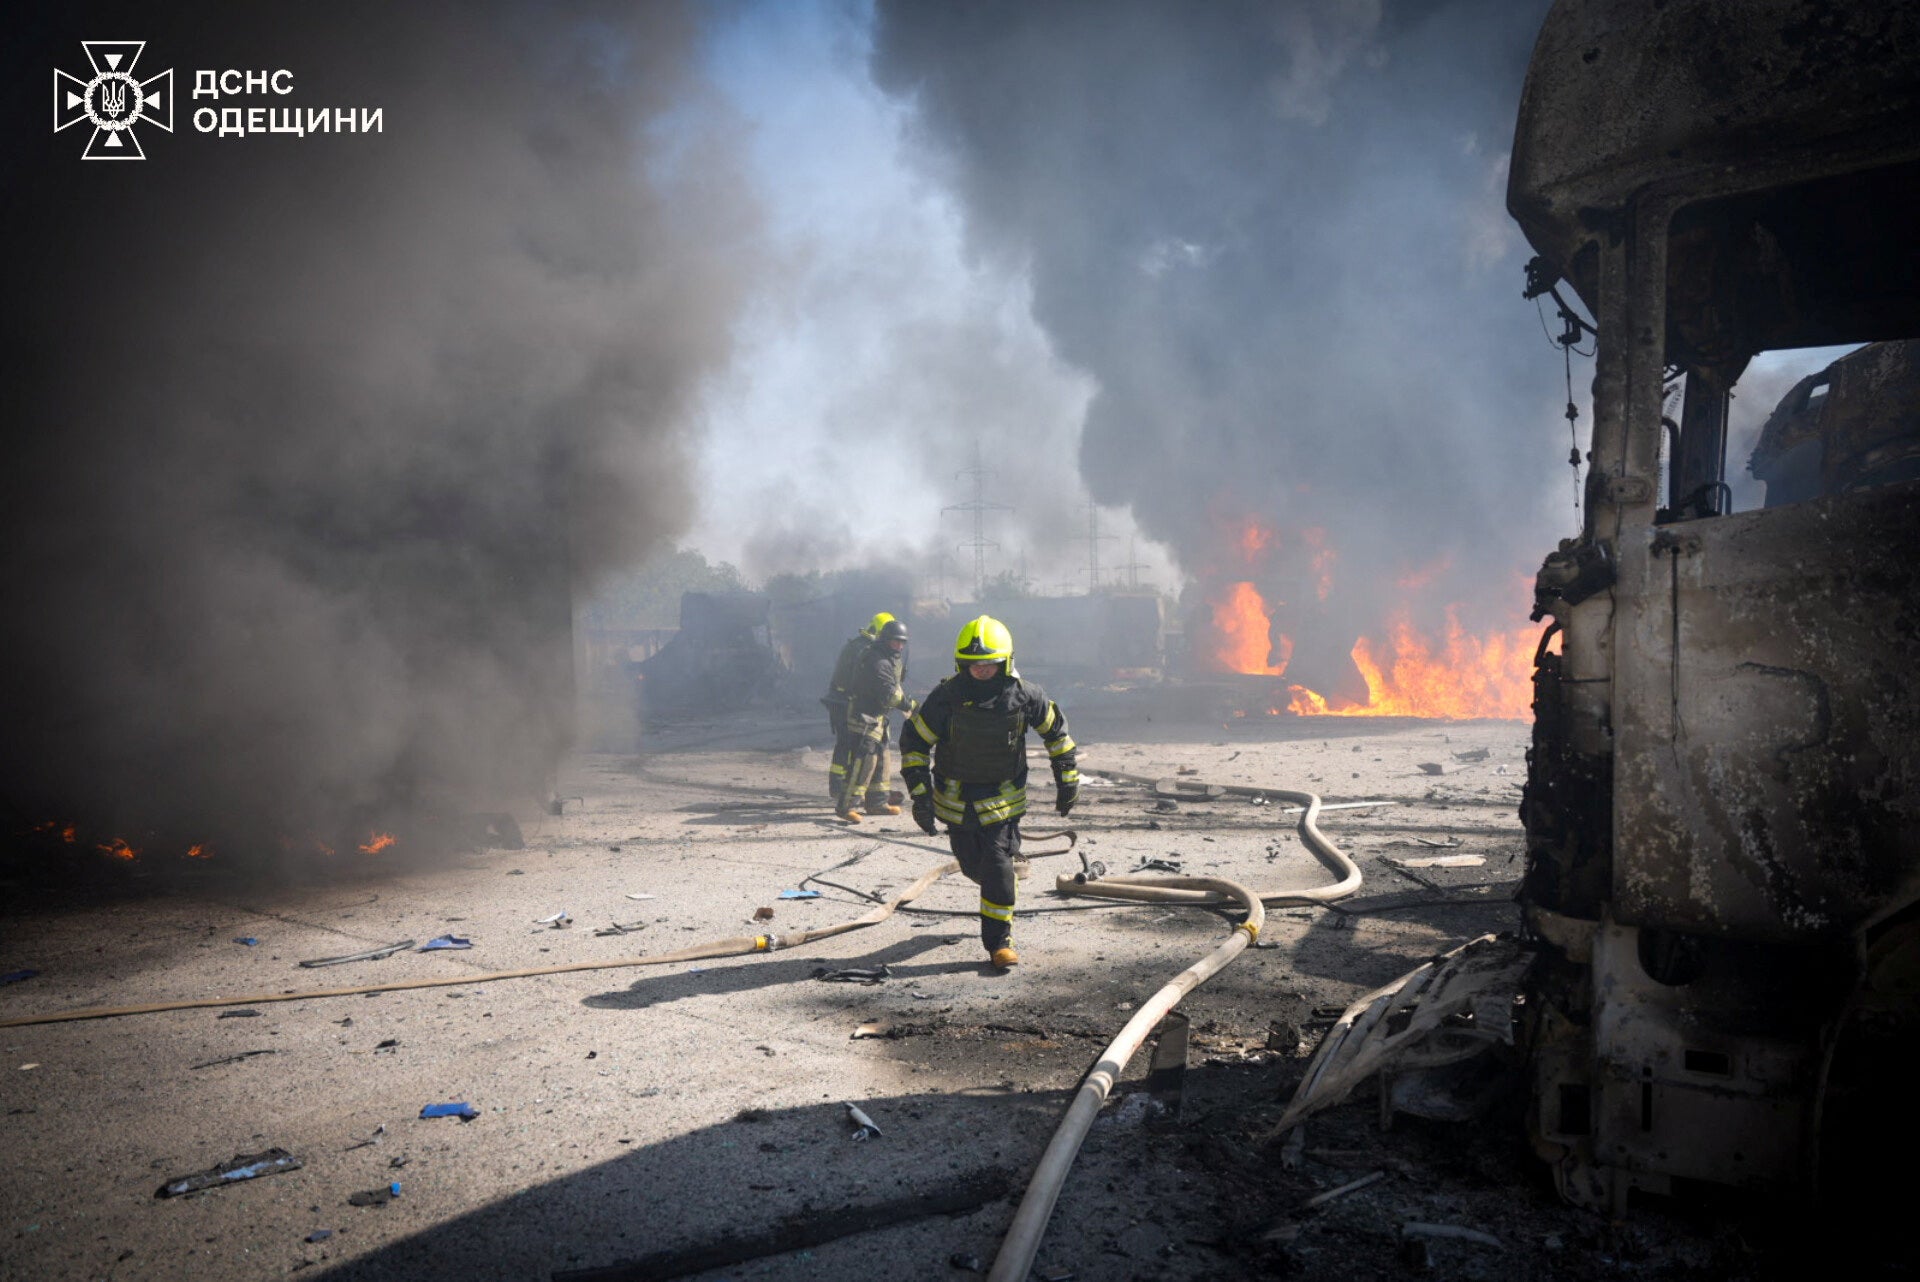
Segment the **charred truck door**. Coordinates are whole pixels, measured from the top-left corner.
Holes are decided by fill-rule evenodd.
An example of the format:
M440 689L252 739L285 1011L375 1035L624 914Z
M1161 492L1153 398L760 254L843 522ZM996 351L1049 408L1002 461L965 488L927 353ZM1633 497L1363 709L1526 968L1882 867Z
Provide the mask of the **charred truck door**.
M1552 619L1536 673L1536 722L1523 810L1529 849L1522 907L1543 961L1528 1002L1534 1080L1530 1128L1567 1198L1620 1210L1630 1189L1672 1193L1690 1181L1794 1192L1836 1180L1860 1134L1911 1123L1920 927L1920 481L1911 478L1918 423L1913 339L1920 335L1920 7L1907 0L1561 0L1549 14L1529 66L1512 159L1508 206L1538 253L1530 289L1577 295L1598 334L1583 532L1547 558L1536 583L1537 617ZM1871 342L1783 411L1802 424L1793 476L1767 508L1733 512L1726 483L1728 394L1761 351ZM1834 430L1803 427L1817 389ZM1861 462L1868 447L1896 464Z

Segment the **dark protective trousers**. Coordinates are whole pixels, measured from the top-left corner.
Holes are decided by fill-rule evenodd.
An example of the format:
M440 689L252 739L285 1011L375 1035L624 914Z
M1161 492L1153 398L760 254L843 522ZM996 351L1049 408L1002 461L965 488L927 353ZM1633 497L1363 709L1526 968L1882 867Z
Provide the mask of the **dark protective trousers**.
M888 756L887 718L850 717L839 739L837 756L844 754L845 766L836 800L839 810L875 809L888 803L888 782L891 764Z
M833 740L832 754L829 772L828 796L838 802L844 790L848 766L849 747L846 740L846 727L848 704L844 701L823 700L827 707Z
M980 921L982 942L988 952L1010 945L1016 893L1014 861L1020 850L1019 821L1017 817L1007 822L976 828L949 825L948 832L950 847L965 875L980 887Z

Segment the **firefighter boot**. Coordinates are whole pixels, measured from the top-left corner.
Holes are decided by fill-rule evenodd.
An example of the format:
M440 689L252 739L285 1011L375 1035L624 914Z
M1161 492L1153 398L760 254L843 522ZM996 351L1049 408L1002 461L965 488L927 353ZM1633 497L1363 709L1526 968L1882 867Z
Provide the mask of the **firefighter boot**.
M995 968L1004 970L1019 963L1019 955L1010 944L994 950L991 955L991 963Z

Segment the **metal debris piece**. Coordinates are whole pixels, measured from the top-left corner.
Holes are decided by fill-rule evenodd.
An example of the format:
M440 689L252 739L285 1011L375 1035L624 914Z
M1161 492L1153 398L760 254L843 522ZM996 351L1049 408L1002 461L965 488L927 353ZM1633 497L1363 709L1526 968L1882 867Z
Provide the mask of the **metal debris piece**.
M351 954L300 961L298 965L304 968L316 968L362 961L379 960L416 947L418 941L410 938L386 945Z
M891 978L890 970L886 963L874 968L848 968L833 970L823 967L816 968L813 977L824 982L843 982L870 985L878 984Z
M258 945L259 941L257 937L246 936L248 937L234 937L233 942L244 946L253 947Z
M1138 873L1148 871L1158 871L1177 874L1184 870L1181 861L1175 860L1149 857L1143 859L1131 872Z
M784 900L812 899L821 897L821 891L806 889L785 889L779 893L778 898Z
M897 1040L906 1037L924 1035L932 1031L933 1026L921 1024L888 1024L872 1021L859 1024L851 1035L850 1040L880 1039Z
M471 949L471 942L467 938L451 935L445 935L436 938L419 947L416 951L453 950Z
M628 893L625 897L631 900L652 900L659 897L649 893Z
M160 1186L155 1197L168 1198L220 1187L262 1176L300 1169L303 1161L286 1150L275 1147L260 1153L237 1155L225 1164L168 1181Z
M870 1138L883 1135L882 1131L864 1111L850 1101L845 1104L850 1119L857 1127L850 1138L856 1141L864 1141Z
M334 1230L325 1228L315 1230L305 1237L304 1241L310 1243L316 1243L328 1240L333 1236Z
M237 1062L254 1057L282 1053L276 1049L257 1049L243 1052L218 1059L190 1066L190 1070L195 1070Z
M637 921L633 923L613 923L594 932L596 937L601 937L621 935L638 932L646 927L647 923Z
M561 911L544 918L534 920L532 924L547 925L554 929L564 929L570 927L573 920L566 910Z
M1488 759L1491 754L1490 749L1483 747L1476 749L1452 754L1455 760L1463 762L1476 762Z
M1475 867L1483 866L1486 861L1484 855L1456 854L1455 855L1431 856L1408 859L1387 858L1385 862L1402 869Z
M1417 764L1417 769L1426 774L1438 776L1445 774L1445 768L1442 763L1426 762Z
M465 1121L469 1121L478 1117L479 1113L470 1103L462 1102L431 1104L423 1107L419 1115L421 1119L445 1117L458 1117Z
M245 1018L260 1017L263 1012L253 1009L237 1009L224 1011L218 1015L215 1019Z
M1361 1081L1416 1053L1421 1069L1470 1058L1495 1042L1511 1042L1511 1021L1497 1027L1460 1026L1452 1018L1484 1007L1489 994L1518 992L1534 957L1516 938L1486 935L1439 956L1348 1006L1325 1035L1277 1128L1284 1130L1317 1111L1342 1101Z
M949 1256L949 1266L963 1271L977 1273L982 1271L983 1265L979 1256L968 1253L955 1253Z
M347 1200L350 1205L362 1207L384 1206L399 1197L402 1186L400 1182L396 1181L383 1188L358 1192L350 1195Z
M1326 1204L1371 1185L1385 1178L1386 1172L1383 1168L1309 1198L1303 1205L1301 1209L1313 1209Z

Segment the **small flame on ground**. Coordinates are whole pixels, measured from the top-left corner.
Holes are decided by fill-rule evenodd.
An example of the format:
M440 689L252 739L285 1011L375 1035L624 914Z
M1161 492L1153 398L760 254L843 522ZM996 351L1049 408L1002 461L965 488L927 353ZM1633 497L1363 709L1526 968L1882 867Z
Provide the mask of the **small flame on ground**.
M189 846L186 852L187 857L197 859L206 859L213 857L213 849L205 843L196 843Z
M395 844L397 839L390 833L375 832L371 835L369 840L358 847L361 852L368 854L378 853Z
M47 821L34 826L33 832L57 835L65 844L76 844L77 825L70 822L64 824L58 821Z
M109 843L97 844L96 849L113 857L125 860L135 860L141 852L123 839L115 837Z

